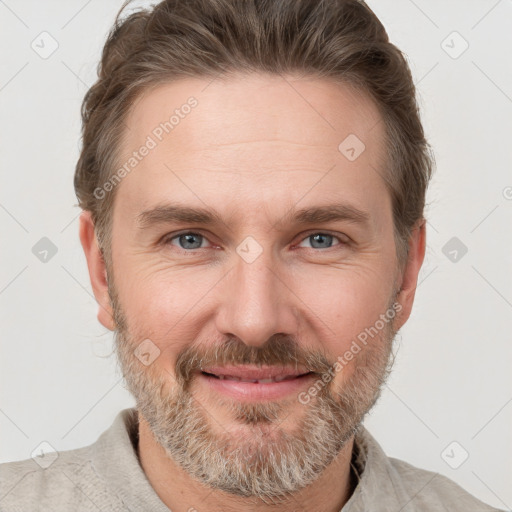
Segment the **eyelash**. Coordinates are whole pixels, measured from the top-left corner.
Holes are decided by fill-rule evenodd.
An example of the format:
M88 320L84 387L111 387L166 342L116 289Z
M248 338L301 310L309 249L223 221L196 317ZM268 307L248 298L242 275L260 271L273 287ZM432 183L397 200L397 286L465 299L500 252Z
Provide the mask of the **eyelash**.
M305 249L311 249L311 250L324 252L349 245L349 241L341 238L342 237L328 231L311 231L305 234L304 234L299 243L299 244L314 235L326 235L338 240L339 243L330 247L322 249L311 247ZM162 240L162 245L172 245L171 240L177 239L181 236L190 234L193 235L198 235L208 240L207 236L198 231L185 231L174 234L166 235ZM177 246L173 246L179 251L186 253L193 253L200 249L205 249L208 247L202 247L195 249L191 249L187 250ZM344 237L348 238L345 234Z

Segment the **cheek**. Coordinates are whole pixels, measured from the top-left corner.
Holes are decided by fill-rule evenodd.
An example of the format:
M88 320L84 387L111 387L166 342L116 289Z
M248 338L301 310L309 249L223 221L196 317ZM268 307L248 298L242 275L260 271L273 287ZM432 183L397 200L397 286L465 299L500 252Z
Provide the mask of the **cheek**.
M392 281L389 275L381 269L372 269L368 267L362 267L357 269L331 269L327 272L318 272L309 274L303 274L301 280L296 282L295 290L306 306L305 313L309 312L312 322L319 325L323 325L322 329L330 339L335 335L337 344L341 344L338 350L343 350L344 344L349 341L366 327L373 325L380 315L386 311L390 297L392 286Z
M125 274L130 276L129 281L124 282L121 298L130 333L136 340L150 339L160 350L161 357L157 360L158 365L173 371L173 365L178 354L183 350L197 337L198 319L207 302L207 294L219 280L218 276L205 272L201 273L188 271L174 272L170 270L158 270L145 268L139 271L135 270Z
M365 365L366 355L373 349L380 350L384 339L389 322L383 322L380 315L385 315L391 299L392 287L392 276L386 269L374 266L331 270L317 273L309 279L304 275L297 293L306 306L302 310L309 334L317 346L322 347L332 364L337 360L340 364L333 368L333 388L342 389L345 382L353 376L357 367Z
M132 317L140 319L147 325L157 326L161 329L169 328L187 314L193 314L194 307L199 304L206 291L214 285L215 280L211 273L190 269L174 269L165 264L152 265L151 262L144 262L130 266L124 275L129 276L123 287L124 304Z

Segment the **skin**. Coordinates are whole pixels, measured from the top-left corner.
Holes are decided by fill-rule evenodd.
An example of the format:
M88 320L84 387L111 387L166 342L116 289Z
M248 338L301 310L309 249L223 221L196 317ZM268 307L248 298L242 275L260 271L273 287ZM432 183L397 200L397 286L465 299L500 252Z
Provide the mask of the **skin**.
M391 199L384 183L384 124L373 101L347 86L311 78L297 78L254 74L214 80L188 79L158 86L138 99L125 123L124 158L142 145L154 128L193 95L199 103L117 186L112 225L112 267L110 276L132 340L151 339L161 354L146 370L148 374L175 377L176 357L190 346L205 347L234 335L248 347L262 347L277 332L296 338L302 353L322 352L331 363L348 349L352 341L385 312L396 288L401 309L392 326L397 332L409 318L425 250L425 222L420 220L411 235L407 264L398 270L394 241ZM174 511L185 511L205 498L209 510L293 511L298 510L340 511L354 490L349 464L353 443L351 436L330 465L311 484L278 505L229 494L200 484L167 455L140 414L139 458L151 484L164 503ZM107 270L99 250L90 213L85 211L80 217L80 237L87 260L93 291L99 304L98 319L108 330L117 330L107 279ZM157 205L178 202L182 205L213 208L225 222L210 227L187 223L164 223L140 228L136 221L140 213ZM285 214L301 208L339 203L349 203L368 213L369 221L365 226L344 220L298 225L286 219ZM250 434L251 426L237 422L226 403L215 399L196 377L191 379L191 389L210 420L212 432L226 431L238 436ZM280 428L291 433L308 409L294 400L284 401ZM351 133L365 143L365 151L354 161L347 160L337 147ZM189 232L205 235L200 249L184 249L177 238L162 244L163 236ZM263 249L258 258L248 264L235 250L248 235ZM349 363L329 384L332 394L342 390L358 364ZM309 236L320 233L334 234L330 248L316 248ZM383 334L374 340L376 344L389 342Z

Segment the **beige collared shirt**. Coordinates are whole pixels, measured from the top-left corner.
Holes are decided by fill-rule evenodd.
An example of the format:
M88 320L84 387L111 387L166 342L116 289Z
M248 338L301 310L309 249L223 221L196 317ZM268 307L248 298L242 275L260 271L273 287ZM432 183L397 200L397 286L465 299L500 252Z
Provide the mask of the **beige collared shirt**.
M137 457L138 419L136 410L131 408L120 411L113 423L93 444L82 448L65 451L41 461L41 465L32 459L0 464L0 512L34 512L38 511L65 512L105 511L112 512L170 512L149 483ZM470 512L489 512L497 510L481 502L452 481L442 475L417 468L403 461L386 456L381 447L362 425L355 437L354 465L360 475L359 482L353 494L340 512L418 512L429 511ZM196 510L205 509L203 505Z

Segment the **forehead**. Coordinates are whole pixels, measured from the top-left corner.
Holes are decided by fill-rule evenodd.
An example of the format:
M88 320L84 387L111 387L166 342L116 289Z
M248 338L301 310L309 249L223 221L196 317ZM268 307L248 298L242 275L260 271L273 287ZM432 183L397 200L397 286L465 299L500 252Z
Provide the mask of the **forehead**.
M295 78L284 76L254 74L212 79L185 79L156 86L146 90L135 102L126 123L129 128L125 141L127 146L134 147L147 135L152 134L158 140L160 134L170 146L174 139L184 149L205 149L210 145L250 143L277 141L335 149L340 141L350 133L356 134L371 146L383 133L379 114L375 105L366 95L347 84L337 84L331 81L314 78ZM169 121L172 126L166 132L162 125ZM193 102L196 106L188 107Z
M202 206L206 203L217 211L228 208L257 211L261 203L280 205L281 211L300 202L303 207L322 196L325 200L348 199L358 206L376 210L389 206L389 200L382 177L384 173L384 125L376 106L369 98L347 85L319 79L254 74L220 79L185 79L151 88L138 98L127 118L120 165L125 164L138 151L137 162L122 181L117 191L116 208L124 208L123 213L132 217L153 205L176 200ZM143 146L150 148L140 157Z

